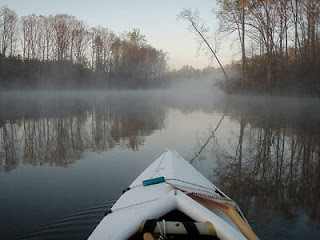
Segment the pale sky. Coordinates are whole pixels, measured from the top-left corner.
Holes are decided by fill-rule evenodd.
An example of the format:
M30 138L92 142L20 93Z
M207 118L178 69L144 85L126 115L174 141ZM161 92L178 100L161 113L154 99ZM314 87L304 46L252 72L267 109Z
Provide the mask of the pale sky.
M218 21L214 16L211 9L215 8L215 0L49 0L0 0L0 7L7 6L16 12L20 17L34 13L37 15L54 15L58 13L64 13L75 16L77 19L82 20L91 27L101 26L109 28L118 34L124 31L129 31L135 28L139 28L144 36L145 35L148 43L157 49L161 49L168 53L169 59L169 65L171 69L178 69L184 65L191 65L196 68L203 68L207 66L217 66L217 63L209 55L202 52L199 54L196 35L189 31L187 22L177 20L177 16L182 9L187 8L194 10L198 10L212 32L217 31L218 25ZM233 53L237 51L237 44L231 44L224 39L219 47L218 56L223 64L227 64L234 58L239 57Z

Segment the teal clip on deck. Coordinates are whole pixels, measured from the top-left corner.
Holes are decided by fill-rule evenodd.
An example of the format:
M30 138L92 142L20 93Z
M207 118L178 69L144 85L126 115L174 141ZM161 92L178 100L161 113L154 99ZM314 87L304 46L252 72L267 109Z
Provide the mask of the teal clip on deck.
M157 184L164 182L165 182L165 178L163 177L157 177L159 178L155 178L142 181L143 186L145 186Z

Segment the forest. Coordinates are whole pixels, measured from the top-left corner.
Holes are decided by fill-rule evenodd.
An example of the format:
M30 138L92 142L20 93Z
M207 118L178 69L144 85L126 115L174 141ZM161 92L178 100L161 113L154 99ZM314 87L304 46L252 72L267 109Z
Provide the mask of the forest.
M0 10L0 88L14 88L18 87L31 88L37 88L102 87L139 87L159 84L167 67L167 58L166 53L147 44L145 37L138 28L118 35L106 27L90 27L84 22L66 14L57 14L53 16L33 15L19 17L14 11L2 6Z
M319 0L280 0L276 1L268 0L217 0L217 4L219 8L216 12L218 18L220 22L220 27L219 31L228 35L232 34L236 35L240 44L241 60L234 62L226 67L229 72L235 72L236 75L241 76L228 82L226 88L232 92L261 92L271 94L286 94L297 93L301 95L315 96L319 96L320 92L320 4Z
M210 67L201 70L195 69L191 66L184 66L180 69L169 71L168 66L168 56L166 52L156 49L148 44L145 37L138 28L118 34L105 27L90 27L84 22L66 14L59 14L47 16L33 14L20 17L12 10L6 7L0 8L0 89L17 88L98 88L127 87L132 88L166 86L173 79L210 77L214 79L220 78L219 86L229 93L281 95L320 96L320 2L316 0L261 0L257 1L249 0L216 0L217 6L213 13L219 21L218 35L239 44L240 59L224 65L219 62L221 68L226 77L224 78L218 70ZM210 40L206 37L207 29L198 18L196 11L189 10L189 15L192 26L198 26L199 33L203 34L203 41ZM212 47L212 55L219 55L219 51L215 52ZM181 14L186 14L185 9Z

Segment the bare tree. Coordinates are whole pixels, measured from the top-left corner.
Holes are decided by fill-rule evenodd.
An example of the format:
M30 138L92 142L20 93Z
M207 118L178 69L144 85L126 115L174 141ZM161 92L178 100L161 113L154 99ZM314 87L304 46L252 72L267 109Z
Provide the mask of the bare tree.
M116 35L110 30L106 28L104 33L103 42L104 40L103 55L103 62L105 67L105 71L108 73L112 72L111 71L111 66L112 50L112 46L114 42L116 39Z
M106 73L110 73L111 69L112 47L113 44L116 39L116 35L110 30L107 28L102 27L92 28L93 39L93 43L92 47L94 48L93 52L95 60L95 66L96 70L102 71Z
M187 20L191 25L191 27L190 29L196 33L206 45L217 61L225 76L225 78L228 82L228 77L221 63L212 47L209 43L205 35L208 31L208 28L205 27L204 23L200 18L199 13L196 11L193 12L189 9L184 9L183 12L182 10L178 16L178 20L179 19Z
M0 25L1 29L0 30L0 35L1 39L0 46L1 46L0 53L4 55L6 55L8 49L8 47L10 51L9 55L12 56L13 54L14 49L13 48L15 41L16 28L18 19L17 14L13 11L6 7L5 7L0 10L0 18L1 16Z
M245 18L247 10L247 1L245 0L237 1L239 0L231 0L227 1L223 0L218 0L217 2L220 7L220 10L217 15L220 21L220 31L226 32L230 34L236 31L238 35L240 42L242 57L242 74L241 81L240 85L242 90L243 90L245 84L244 82L246 77L247 67L246 52L245 47L246 43L245 38Z
M71 59L70 58L70 48L71 44L72 28L71 29L72 23L75 19L73 16L70 16L66 14L58 14L54 16L53 21L54 37L55 41L55 45L56 57L58 61L67 60Z
M49 15L51 16L48 16L43 19L44 21L43 27L44 27L45 34L44 38L45 38L46 60L47 61L49 61L53 51L53 16Z
M283 67L283 56L284 58L283 50L285 50L285 63L287 66L288 62L288 15L289 1L287 0L280 0L278 4L279 5L276 5L277 12L280 18L279 27L279 44L278 48L280 64L279 65L281 71Z
M114 74L119 72L120 66L120 57L121 45L121 41L119 37L116 37L116 38L112 44L111 48L112 54L111 60L110 67L111 74Z
M79 64L85 64L86 60L86 58L85 54L89 44L90 38L88 30L85 24L81 21L76 21L75 24L74 28L72 32L72 37L73 41L74 49L73 53L75 57L75 62Z
M22 17L22 21L21 26L22 24L22 30L23 34L22 37L23 53L23 57L26 59L34 59L39 57L38 53L38 49L39 45L38 37L41 37L41 34L38 32L39 30L38 26L39 22L38 17L34 14Z
M276 48L276 43L275 41L276 37L279 18L277 10L275 6L275 3L267 0L262 1L254 1L250 4L250 8L248 18L249 16L249 22L248 24L252 29L249 36L255 39L261 38L261 40L266 50L266 54L267 62L266 60L267 76L267 81L266 85L269 90L273 76L272 72L273 73L272 69L273 65L273 59ZM261 53L264 54L264 52Z

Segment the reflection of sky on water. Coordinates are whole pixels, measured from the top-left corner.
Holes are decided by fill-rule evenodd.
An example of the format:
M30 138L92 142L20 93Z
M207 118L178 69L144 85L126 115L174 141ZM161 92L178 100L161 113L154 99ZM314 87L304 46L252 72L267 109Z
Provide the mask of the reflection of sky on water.
M0 188L0 219L3 223L0 227L0 235L10 235L63 217L68 213L80 210L118 197L125 188L154 160L167 148L175 148L185 159L190 160L209 136L220 120L225 111L226 115L215 136L203 153L193 164L198 170L211 180L217 180L217 150L220 156L234 157L239 139L239 124L243 111L247 122L244 134L244 144L248 144L250 136L254 139L256 132L268 130L273 134L277 127L286 128L286 136L290 142L290 134L296 131L307 139L310 134L314 149L320 149L316 141L319 129L315 127L319 121L319 109L316 101L305 99L285 99L285 103L278 98L266 101L262 98L243 98L235 97L230 99L213 97L208 94L195 98L180 92L160 91L131 91L88 93L71 92L66 94L52 92L20 95L16 98L9 95L1 95L0 112L1 155ZM244 208L258 233L267 235L271 231L277 236L281 235L284 239L293 238L307 232L310 238L318 235L317 221L310 221L304 213L293 219L283 218L279 212L286 209L271 210L267 207L254 209L254 204L248 208ZM7 146L17 152L14 164L5 171L5 165L10 164L10 160L4 158L4 123L7 131ZM50 148L41 147L40 142L49 138ZM68 148L59 148L59 140ZM43 135L38 133L44 126L46 131L42 131ZM32 159L32 153L36 153L37 159ZM232 196L241 201L240 196ZM29 144L25 147L26 138ZM226 164L231 159L225 159ZM12 142L10 136L14 136Z
M82 158L72 162L64 167L56 166L53 160L50 164L41 165L37 163L30 166L28 162L21 162L14 170L0 173L1 182L0 191L5 194L0 197L1 205L1 216L11 216L2 227L1 232L12 233L21 232L46 222L61 218L67 213L76 211L86 207L95 205L110 199L117 198L121 192L125 188L154 160L167 148L174 148L187 158L192 155L197 132L204 133L212 123L218 119L220 115L211 114L207 115L201 112L184 113L176 109L168 109L165 121L165 127L154 131L139 148L139 152L124 148L120 143L107 151L94 152L89 148L82 154ZM206 164L198 166L200 171L208 168L213 162L203 162ZM91 116L89 116L85 123L86 128L91 128ZM17 134L22 140L23 130L18 128ZM15 228L7 226L15 222Z

